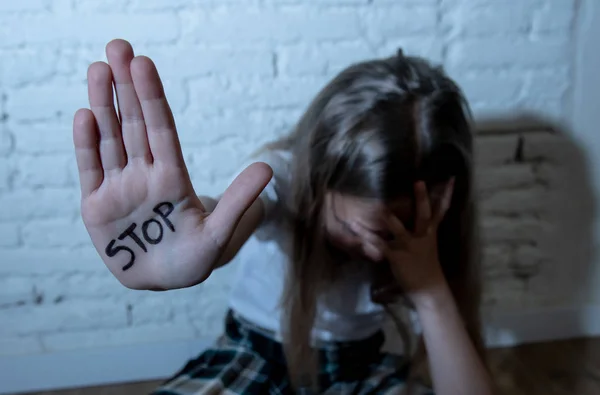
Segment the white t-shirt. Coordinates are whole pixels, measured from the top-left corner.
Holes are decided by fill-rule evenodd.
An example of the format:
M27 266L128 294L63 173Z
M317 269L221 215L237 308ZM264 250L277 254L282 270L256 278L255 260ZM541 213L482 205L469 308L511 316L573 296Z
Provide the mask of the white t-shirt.
M268 151L253 160L267 163L272 167L274 174L272 179L260 196L264 204L265 214L263 222L238 253L236 259L239 266L238 276L234 284L230 304L231 309L244 319L263 329L274 332L277 340L281 341L281 299L292 246L292 234L282 208L284 197L291 190L290 177L291 154L286 151ZM313 339L325 341L342 341L359 340L369 336L381 329L386 317L382 306L372 303L370 297L370 285L369 276L354 269L342 277L318 302L317 315L313 331Z

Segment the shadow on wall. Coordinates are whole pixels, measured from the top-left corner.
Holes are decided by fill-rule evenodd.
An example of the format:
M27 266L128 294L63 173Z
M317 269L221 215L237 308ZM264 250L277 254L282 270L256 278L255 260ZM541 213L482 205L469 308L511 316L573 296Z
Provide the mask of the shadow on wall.
M483 249L484 303L488 342L492 346L512 345L522 343L583 336L595 333L600 334L594 307L594 279L599 268L595 267L593 227L596 215L595 198L585 153L566 127L535 115L528 114L523 116L478 120L476 143L476 178L480 205Z

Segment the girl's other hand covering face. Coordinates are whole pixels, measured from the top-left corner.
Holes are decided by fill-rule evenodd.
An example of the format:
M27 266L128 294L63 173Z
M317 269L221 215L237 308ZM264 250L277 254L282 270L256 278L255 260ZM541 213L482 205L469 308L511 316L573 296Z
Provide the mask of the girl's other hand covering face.
M395 217L407 232L415 232L417 224L415 215L419 210L418 203L411 197L400 197L387 204L376 199L361 198L332 192L327 195L325 206L325 227L328 240L332 245L355 259L366 259L377 262L383 260L389 243L394 239L394 230L390 226L390 218ZM430 194L425 191L427 203L431 210L439 211L444 195L452 182L434 186ZM420 192L418 185L425 183L415 183L416 199Z
M438 258L437 230L447 211L450 206L454 185L453 179L444 187L444 192L437 207L432 206L424 182L417 182L415 186L415 197L416 205L414 230L409 232L396 215L390 215L386 217L388 226L393 236L391 241L387 241L358 224L353 224L352 229L363 241L364 251L371 254L378 254L378 258L386 260L397 283L403 291L412 299L414 295L426 293L442 284L444 280L444 275Z

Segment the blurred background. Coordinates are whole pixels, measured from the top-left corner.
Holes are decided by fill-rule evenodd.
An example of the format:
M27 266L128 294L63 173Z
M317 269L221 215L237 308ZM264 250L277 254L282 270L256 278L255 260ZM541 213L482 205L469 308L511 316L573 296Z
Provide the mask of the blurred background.
M197 193L217 195L252 150L289 130L318 90L343 68L358 60L394 55L399 47L407 54L423 56L440 65L463 87L477 119L477 175L484 243L485 303L486 330L490 347L505 347L528 343L600 335L600 262L598 256L597 192L600 187L600 76L600 57L594 40L600 37L600 3L594 0L14 0L0 0L0 394L153 379L168 376L220 334L234 265L218 271L205 283L191 289L158 294L127 290L112 277L94 250L79 216L79 191L71 134L72 115L78 108L87 106L86 69L92 62L105 59L104 46L114 37L129 40L137 52L155 60L176 119L185 155Z

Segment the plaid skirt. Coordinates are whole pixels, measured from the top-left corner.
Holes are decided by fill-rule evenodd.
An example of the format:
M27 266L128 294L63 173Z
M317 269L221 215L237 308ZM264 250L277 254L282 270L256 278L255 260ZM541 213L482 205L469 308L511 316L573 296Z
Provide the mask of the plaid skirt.
M272 395L295 394L311 394L310 389L301 389L294 392L288 377L282 345L270 337L263 331L238 318L230 311L227 315L225 323L225 334L214 348L207 349L195 359L191 360L177 373L151 394L156 395L231 394L268 394ZM348 342L332 342L319 347L319 382L322 394L405 394L407 370L401 371L402 357L379 352L385 340L382 331L364 340ZM434 394L428 388L411 384L411 394Z

